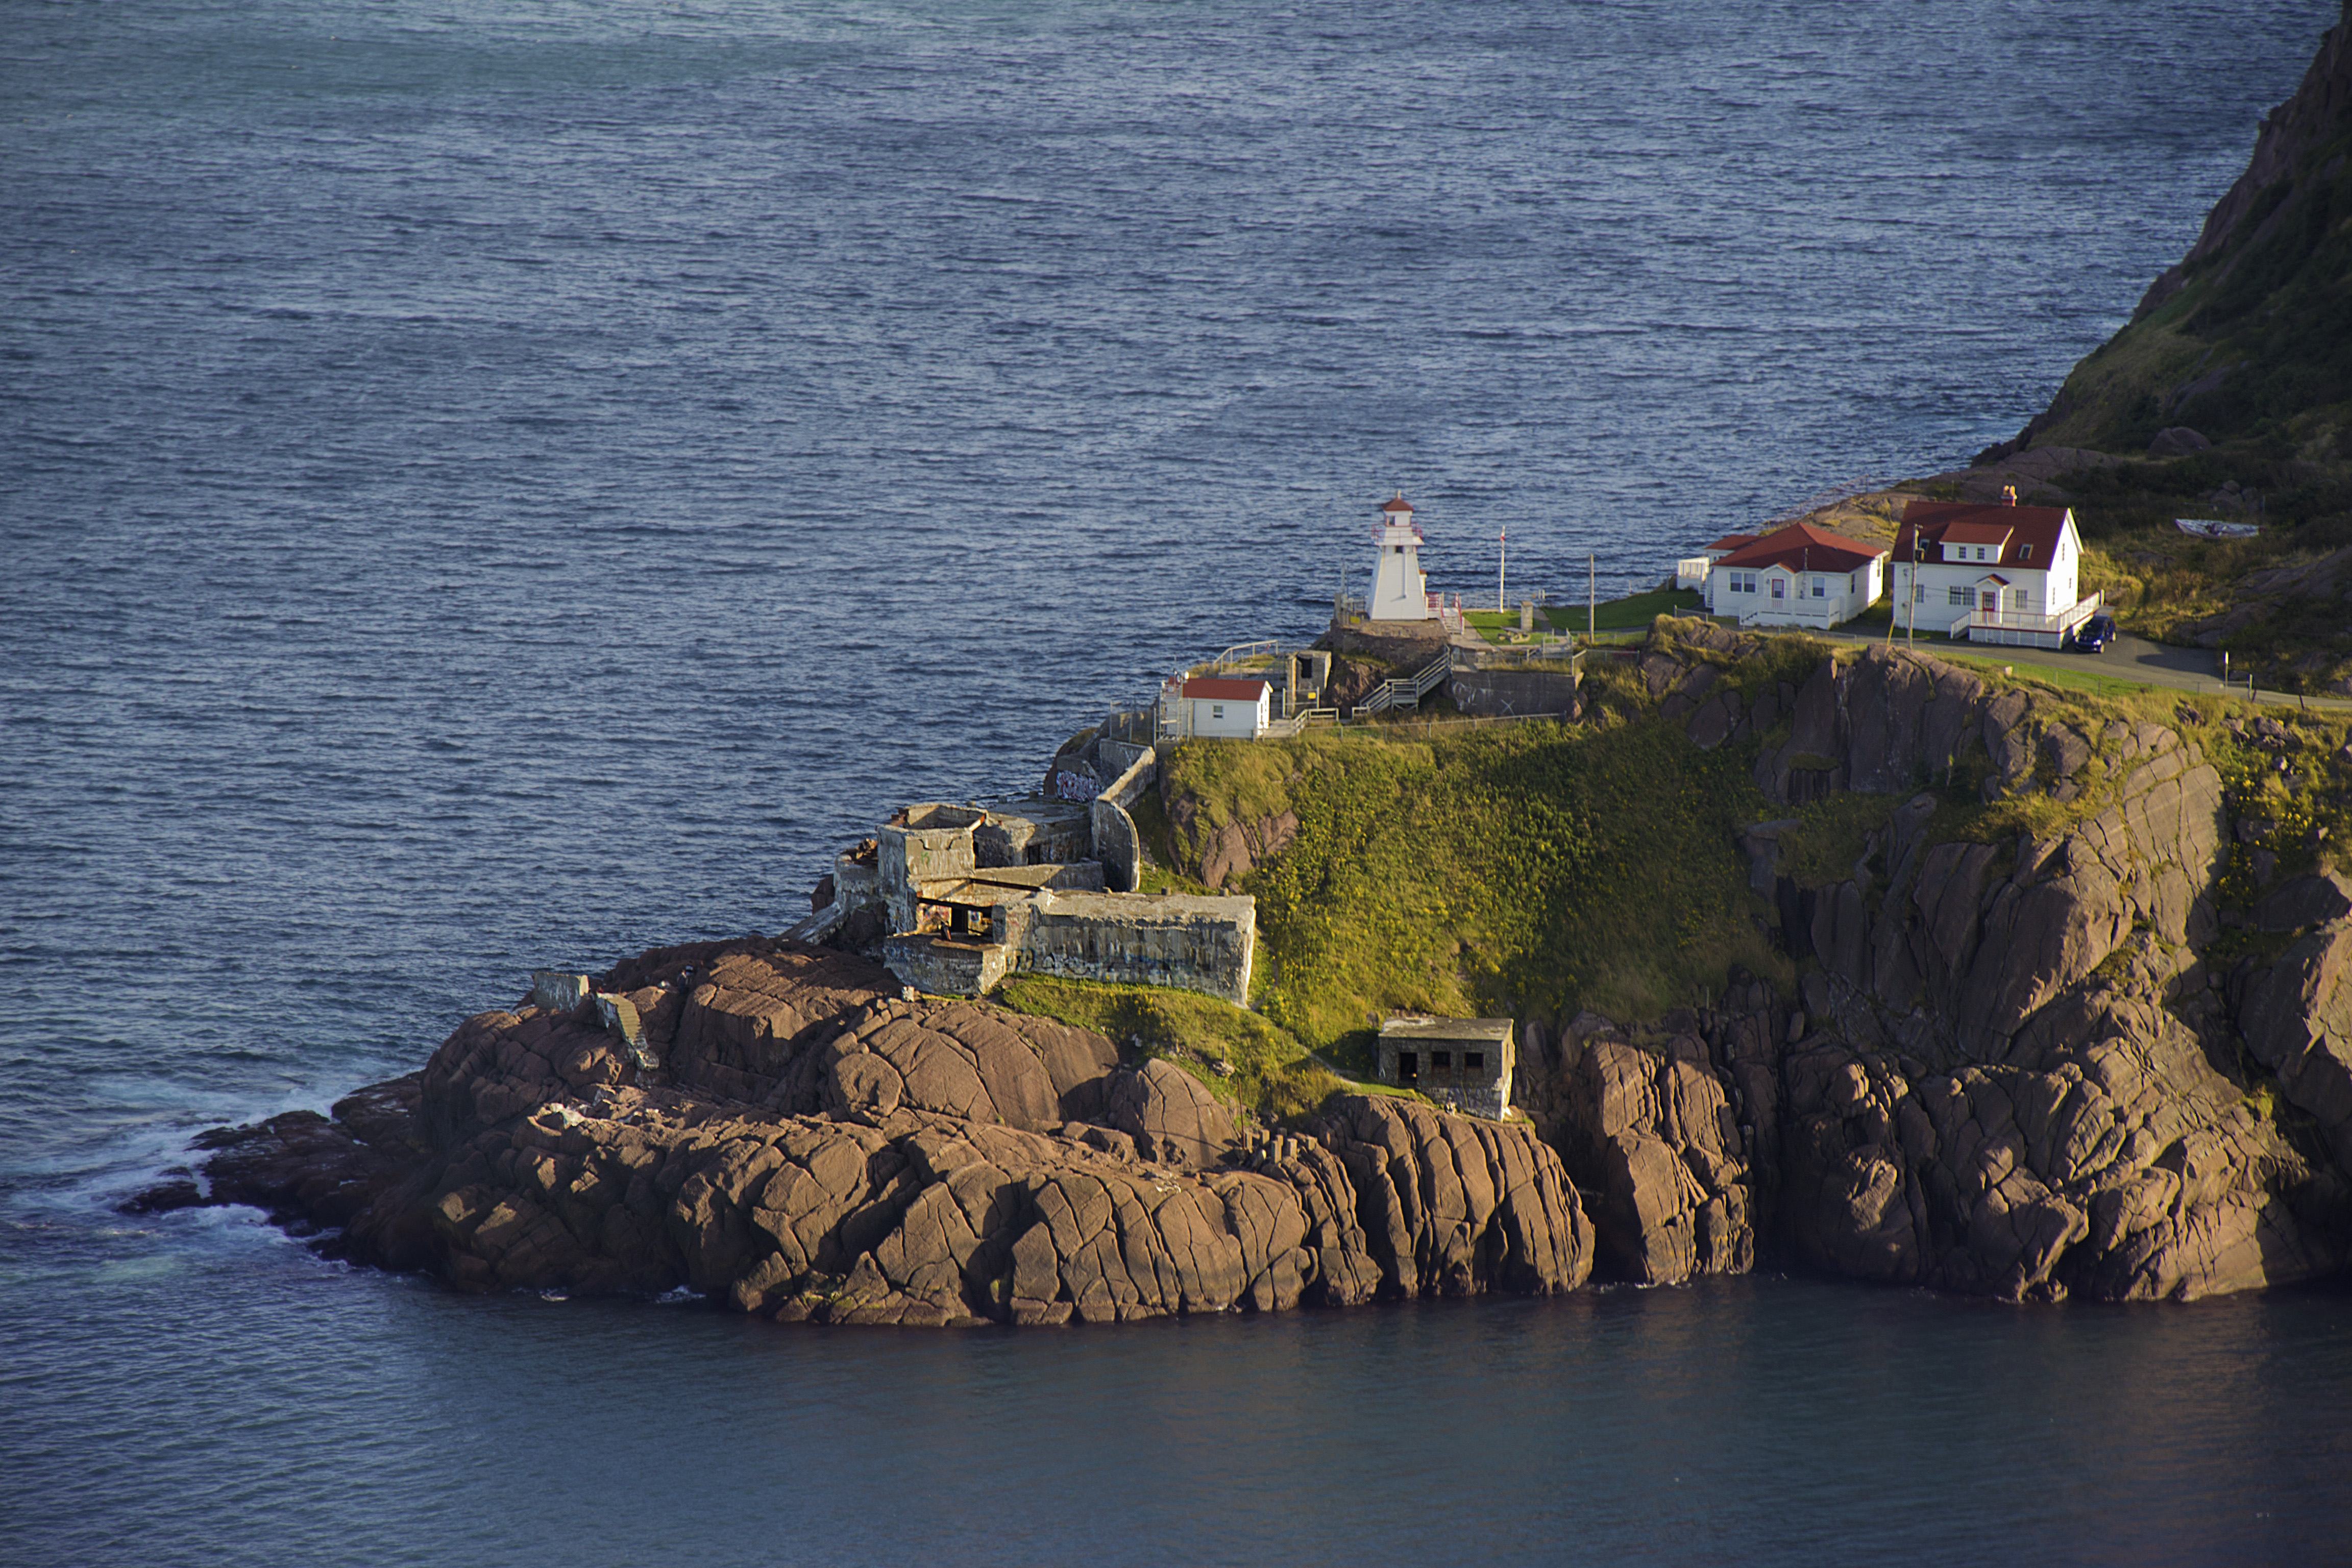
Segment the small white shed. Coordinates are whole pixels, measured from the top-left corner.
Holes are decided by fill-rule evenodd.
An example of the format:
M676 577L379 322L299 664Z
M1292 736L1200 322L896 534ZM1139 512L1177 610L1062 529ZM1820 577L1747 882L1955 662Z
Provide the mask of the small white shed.
M1262 679L1205 677L1186 679L1181 692L1188 710L1187 733L1195 736L1216 736L1254 739L1263 733L1271 721L1271 684Z

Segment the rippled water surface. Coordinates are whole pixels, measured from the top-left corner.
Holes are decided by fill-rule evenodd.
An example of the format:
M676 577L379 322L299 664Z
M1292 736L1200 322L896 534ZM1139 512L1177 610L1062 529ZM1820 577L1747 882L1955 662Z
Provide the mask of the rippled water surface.
M638 5L0 2L0 993L12 1015L0 1090L0 1560L28 1563L1129 1561L1551 1558L2315 1560L2347 1520L2346 1296L2325 1290L2158 1311L2021 1312L1802 1281L1042 1335L792 1332L680 1305L472 1300L325 1265L239 1214L113 1216L204 1125L309 1104L415 1065L460 1016L514 996L528 968L790 922L828 854L898 802L1014 786L1105 703L1230 640L1311 632L1391 487L1423 505L1434 587L1485 594L1507 526L1513 589L1644 583L1687 546L1853 477L1933 471L2016 429L2189 241L2336 10L2326 4L1577 5Z

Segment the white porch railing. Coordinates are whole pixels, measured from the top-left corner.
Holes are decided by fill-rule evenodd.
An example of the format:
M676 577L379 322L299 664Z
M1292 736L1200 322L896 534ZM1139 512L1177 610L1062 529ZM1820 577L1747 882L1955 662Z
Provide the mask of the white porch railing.
M1792 598L1769 602L1742 615L1738 622L1742 627L1780 626L1795 626L1827 630L1852 617L1853 612L1837 614L1837 601L1814 601Z
M2060 611L2046 613L1973 608L1963 624L1969 639L1976 640L1979 633L1993 634L2011 633L2063 637L2087 620L2099 608L2104 595L2095 593Z

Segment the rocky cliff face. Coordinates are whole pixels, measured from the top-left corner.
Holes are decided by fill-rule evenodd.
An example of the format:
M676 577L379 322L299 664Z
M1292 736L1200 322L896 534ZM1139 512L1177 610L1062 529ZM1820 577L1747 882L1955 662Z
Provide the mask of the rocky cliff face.
M330 1120L301 1112L208 1139L211 1201L257 1203L299 1227L341 1227L327 1247L355 1260L433 1273L466 1288L654 1292L686 1285L750 1313L845 1323L1102 1322L1176 1313L1355 1304L1384 1296L1572 1289L1590 1273L1591 1232L1555 1153L1525 1130L1379 1101L1342 1099L1328 1108L1318 1136L1244 1139L1231 1109L1171 1062L1125 1063L1102 1036L972 1003L903 999L887 973L839 952L755 940L659 950L618 966L597 987L632 1001L662 1070L646 1071L593 1012L496 1011L466 1021L418 1074L343 1101Z
M2277 885L2248 911L2225 907L2231 826L2221 777L2195 738L2202 716L2184 708L2178 727L2092 717L2081 703L1989 687L1975 674L1880 648L1742 698L1710 661L1754 655L1728 634L1703 627L1689 641L1655 643L1641 665L1646 685L1699 746L1755 743L1758 785L1791 816L1754 825L1738 844L1802 978L1797 997L1741 978L1717 1006L1630 1032L1589 1016L1528 1044L1524 1100L1595 1206L1602 1271L1654 1282L1746 1266L1759 1247L1857 1278L2010 1297L2185 1298L2307 1277L2344 1268L2352 1234L2352 884L2329 873ZM1868 835L1850 875L1799 881L1783 864L1806 809L1858 792L1901 798ZM1995 842L1942 835L1966 792L1985 802L2030 796L2051 828ZM2246 957L2224 978L2204 958L2226 925L2295 936L2274 958Z

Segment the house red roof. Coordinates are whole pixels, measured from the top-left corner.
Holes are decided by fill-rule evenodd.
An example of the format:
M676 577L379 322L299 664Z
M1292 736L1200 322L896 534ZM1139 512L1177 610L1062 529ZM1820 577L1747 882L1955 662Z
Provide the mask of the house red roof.
M1896 563L1912 560L1916 536L1916 559L1922 563L1961 563L1958 546L2000 547L1981 563L1969 557L1967 563L2047 571L2054 560L2058 540L2071 518L2070 509L1979 503L1915 500L1908 505L1892 552Z
M1223 700L1258 701L1267 689L1268 683L1262 680L1205 677L1187 679L1182 686L1182 697Z
M1732 552L1754 542L1757 536L1746 533L1729 533L1702 547L1703 552Z
M1887 553L1885 550L1872 548L1850 537L1805 523L1797 523L1763 535L1738 548L1717 563L1717 567L1760 568L1780 565L1791 571L1851 572Z

